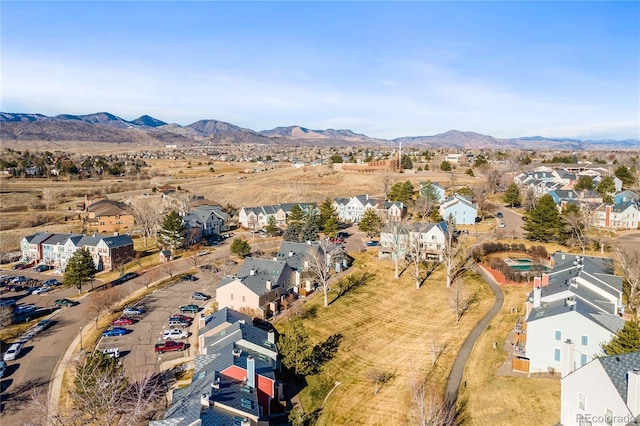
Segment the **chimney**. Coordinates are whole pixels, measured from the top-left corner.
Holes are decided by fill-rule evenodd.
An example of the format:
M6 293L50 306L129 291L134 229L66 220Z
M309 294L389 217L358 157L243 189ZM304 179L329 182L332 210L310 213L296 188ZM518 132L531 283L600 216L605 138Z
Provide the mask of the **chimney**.
M201 406L204 408L208 408L209 406L209 398L207 394L201 394Z
M542 280L541 285L543 286L547 286L549 283L549 275L547 273L543 273L542 276Z
M272 290L272 281L270 280L266 280L266 289L268 290Z
M116 230L113 234L113 236L119 236L119 234Z
M253 269L251 269L250 272L250 276L254 276L256 271Z
M568 339L562 343L561 365L561 377L564 377L573 371L574 371L574 343L569 339Z
M541 304L541 288L537 287L535 287L533 291L533 307L535 308L539 308Z
M635 417L640 416L640 368L635 368L632 370L627 372L627 405L631 413Z
M289 251L288 256L288 257L292 257L294 254L294 252L293 251Z
M275 334L274 330L269 330L267 334L267 339L269 343L274 344L275 344Z
M247 379L248 379L247 383L250 388L254 389L255 387L255 361L252 355L247 356Z
M366 194L366 198L364 199L369 200L369 194Z
M534 277L534 288L540 288L541 286L541 277Z

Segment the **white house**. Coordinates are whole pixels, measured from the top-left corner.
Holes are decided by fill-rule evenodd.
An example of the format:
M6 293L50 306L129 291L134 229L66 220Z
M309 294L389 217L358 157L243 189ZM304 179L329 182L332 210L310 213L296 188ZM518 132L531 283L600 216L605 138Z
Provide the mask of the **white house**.
M477 207L472 202L470 198L456 194L448 198L439 206L439 212L443 219L446 220L453 219L455 224L462 225L474 224L477 213Z
M378 199L370 198L368 194L364 194L347 198L336 198L334 201L334 207L340 220L346 222L358 223L367 209L376 209L379 203Z
M640 352L631 353L597 358L565 376L561 380L561 424L565 426L598 424L615 425L637 425L640 420Z
M603 204L595 209L592 216L595 226L613 229L637 229L639 224L640 216L640 212L637 205L631 202L623 204L616 204L612 205L608 204Z
M402 227L392 224L384 227L380 234L380 244L379 257L397 257L403 259L408 254L418 250L419 256L423 259L441 259L445 246L448 229L446 222L443 221L437 224L413 222L407 227Z
M596 355L602 353L600 343L607 341L624 326L624 321L620 316L623 310L622 299L622 278L613 274L613 262L609 259L557 253L553 255L556 264L551 272L535 279L533 291L527 303L526 324L526 342L525 355L529 360L529 372L563 371L563 360L568 357L572 360L569 371L586 364Z
M197 236L193 242L198 242L200 238L219 234L224 231L229 231L230 216L219 206L215 206L201 205L185 213L182 219L188 234L190 237Z

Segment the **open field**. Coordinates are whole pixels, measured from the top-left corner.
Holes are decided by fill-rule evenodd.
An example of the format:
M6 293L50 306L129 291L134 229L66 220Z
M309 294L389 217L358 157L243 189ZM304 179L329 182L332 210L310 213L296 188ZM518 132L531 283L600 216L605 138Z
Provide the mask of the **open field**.
M531 289L531 285L509 285L502 287L505 299L501 312L494 318L485 332L477 341L466 367L464 377L467 387L460 390L460 398L468 398L468 412L471 425L502 425L525 424L549 425L556 424L560 417L560 378L530 378L498 375L498 369L506 358L506 353L503 349L510 330L512 329L518 316L524 313L524 302ZM519 313L510 313L511 307L516 307ZM497 342L497 349L493 349L493 342Z
M342 382L329 396L318 425L409 425L411 411L409 381L412 365L421 377L432 367L431 349L433 342L446 346L433 371L429 384L439 393L443 392L450 368L461 345L472 328L493 303L492 293L486 284L474 275L466 277L465 291L478 294L478 300L457 324L451 300L452 292L445 289L442 270L431 276L420 290L416 290L411 275L406 271L397 282L393 278L393 262L374 259L371 253L357 254L351 273L360 274L366 271L375 274L371 281L334 301L329 308L323 308L321 293L303 305L306 312L305 327L317 344L331 335L341 332L343 339L335 357L326 364L321 374L306 377L308 386L301 391L300 398L306 412L311 412L319 408L323 400L336 381ZM372 368L393 374L393 378L374 396L374 384L367 379L367 374ZM279 323L278 328L286 328L286 323Z

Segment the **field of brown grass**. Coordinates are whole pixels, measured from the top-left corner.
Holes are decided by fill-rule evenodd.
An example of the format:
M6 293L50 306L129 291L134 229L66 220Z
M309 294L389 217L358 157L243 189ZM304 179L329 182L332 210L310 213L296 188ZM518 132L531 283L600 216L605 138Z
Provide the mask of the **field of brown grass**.
M352 273L357 274L367 271L376 275L365 285L333 302L328 309L323 307L321 294L304 304L305 311L310 313L304 324L316 344L336 333L343 334L343 339L335 358L326 364L321 374L306 377L308 385L301 391L300 398L306 412L311 412L319 408L327 393L337 381L342 383L329 396L318 425L410 425L411 398L409 388L409 379L413 364L421 375L431 368L431 347L434 340L446 346L433 371L430 383L437 391L443 391L450 368L466 336L493 303L492 292L479 278L473 276L466 278L466 291L478 294L478 300L457 324L451 301L451 291L445 289L442 271L436 272L421 289L416 290L411 275L406 271L397 282L393 277L393 262L374 259L372 253L357 254ZM367 379L367 374L372 368L393 374L393 378L374 396L374 384ZM279 323L278 328L287 326Z

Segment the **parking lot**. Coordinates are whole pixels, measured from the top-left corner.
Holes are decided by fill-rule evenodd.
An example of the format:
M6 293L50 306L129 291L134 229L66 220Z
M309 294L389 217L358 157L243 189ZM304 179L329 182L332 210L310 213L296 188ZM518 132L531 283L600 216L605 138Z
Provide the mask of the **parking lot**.
M211 304L214 300L203 301L191 299L191 295L197 291L214 296L213 287L215 280L211 274L202 272L195 274L199 279L195 281L179 281L168 287L157 290L135 305L145 310L144 314L139 316L135 324L121 326L131 331L124 336L110 337L102 337L97 346L97 350L118 348L124 366L129 373L133 374L150 371L159 371L160 364L165 361L194 355L197 338L197 323L200 315L205 312L205 307ZM189 332L189 338L184 340L189 345L185 352L167 352L163 354L155 353L154 348L156 343L163 342L162 337L163 330L168 329L168 321L171 315L180 313L179 306L193 304L200 306L200 311L196 314L189 313L184 314L194 318L193 324L189 327L183 329Z

